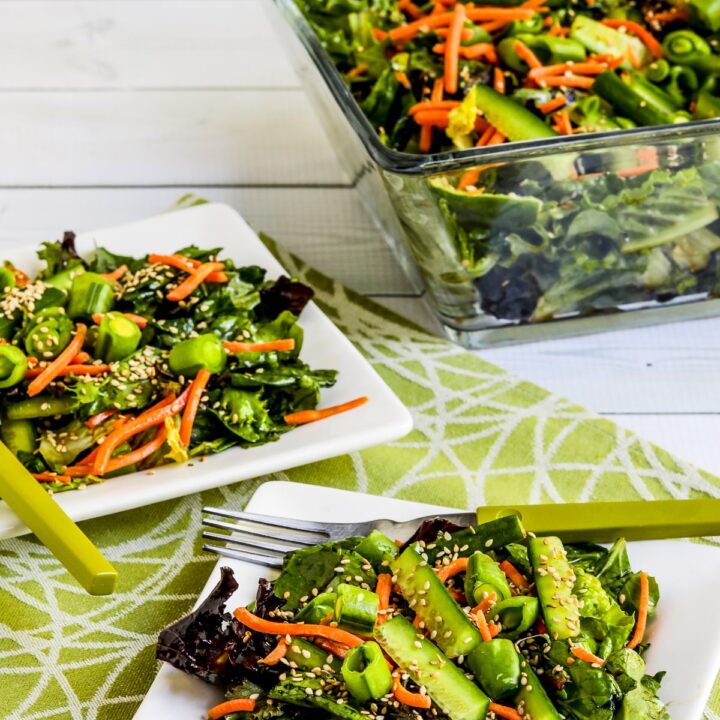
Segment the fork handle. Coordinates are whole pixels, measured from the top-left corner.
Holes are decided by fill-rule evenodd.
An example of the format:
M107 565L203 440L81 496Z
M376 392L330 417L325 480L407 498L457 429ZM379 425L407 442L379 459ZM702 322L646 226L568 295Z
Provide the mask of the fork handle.
M628 540L647 540L709 536L720 536L720 499L699 499L695 500L676 500L646 501L497 506L478 507L477 512L477 522L482 523L513 513L518 513L526 529L538 535L557 535L567 542L587 541L607 543L622 537Z

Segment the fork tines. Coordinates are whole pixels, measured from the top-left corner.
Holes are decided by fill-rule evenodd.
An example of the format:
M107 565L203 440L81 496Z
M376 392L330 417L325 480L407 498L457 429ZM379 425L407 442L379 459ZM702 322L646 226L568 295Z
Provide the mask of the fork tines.
M205 526L229 532L223 533L203 531L202 538L222 542L223 546L204 544L204 550L228 557L271 567L280 567L284 555L290 551L328 541L329 535L322 524L291 519L287 519L217 508L205 507L203 511L207 516L202 520Z

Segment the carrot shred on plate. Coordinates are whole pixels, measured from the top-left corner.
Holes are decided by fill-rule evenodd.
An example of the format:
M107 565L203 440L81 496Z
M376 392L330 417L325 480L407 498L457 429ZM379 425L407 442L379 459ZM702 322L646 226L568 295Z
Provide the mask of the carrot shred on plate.
M283 637L278 642L274 649L266 656L258 661L265 666L270 666L277 665L286 656L289 645L286 639Z
M69 364L56 373L55 378L69 375L73 375L77 376L82 375L97 375L104 374L110 371L110 366L105 364ZM25 375L26 379L38 378L48 368L41 368L37 367L28 369Z
M538 69L543 67L543 65L532 50L524 43L520 40L516 40L513 47L517 53L527 64L532 69Z
M498 703L491 702L488 707L488 711L494 713L496 717L506 720L524 720L516 709L510 707L497 704Z
M572 647L571 648L571 653L577 658L586 662L597 665L601 667L605 665L605 660L595 655L583 647L577 645Z
M601 22L610 28L623 28L629 33L641 40L651 53L655 59L659 59L663 57L663 51L660 43L651 32L640 24L631 20L611 18L605 18Z
M128 266L123 264L111 272L101 274L101 277L111 282L119 280L128 270Z
M387 611L390 605L390 598L392 587L392 576L388 573L381 573L379 576L377 581L376 592L379 598L379 607L377 619L377 625L382 625L387 619Z
M468 558L457 558L448 564L436 569L437 576L444 584L449 579L462 572L466 571L468 563Z
M529 587L529 584L527 580L515 567L510 561L505 560L498 565L509 580L518 588L525 589Z
M147 261L153 264L163 264L191 273L201 265L201 262L193 258L189 258L179 254L170 255L150 254ZM223 283L228 281L227 275L223 272L212 273L207 279L207 282L212 282Z
M239 698L224 702L208 710L208 716L209 720L218 720L223 717L230 714L240 712L250 712L254 711L256 703L255 699L249 698Z
M173 302L179 302L187 298L211 275L216 272L223 270L225 264L217 262L208 262L200 265L184 280L175 288L168 293L166 298Z
M429 709L432 703L428 695L421 693L414 693L406 689L402 684L400 680L400 670L393 671L393 694L396 700L402 704L415 708L422 709Z
M497 594L494 592L490 592L471 610L471 614L475 614L479 612L484 614L490 610L497 600Z
M285 352L292 351L295 347L295 340L291 338L264 342L255 342L225 341L223 344L226 350L231 353L254 352L261 352L280 351Z
M566 95L560 94L555 97L549 101L542 103L537 106L539 110L545 114L549 114L562 107L567 104L568 101Z
M198 373L191 384L186 405L183 412L179 433L181 440L186 447L190 445L192 430L199 405L204 391L212 374L203 367Z
M73 359L82 349L87 333L87 328L83 323L78 323L74 337L60 355L56 358L46 367L41 372L28 386L28 396L34 397L44 390L52 381L61 375L64 369L68 367Z
M633 649L641 643L645 632L647 621L649 606L649 579L646 572L641 572L639 576L640 591L637 620L633 634L627 645L628 649Z
M461 3L457 3L454 8L453 15L446 42L444 65L444 83L445 91L449 94L456 94L458 87L459 55L463 25L466 18L465 6Z
M40 482L60 482L64 484L68 484L73 480L70 476L66 474L61 474L50 472L42 472L38 473L32 473L33 477Z
M368 398L364 396L339 405L321 409L301 411L287 415L283 418L286 424L303 424L316 421L348 411L361 406L368 402Z

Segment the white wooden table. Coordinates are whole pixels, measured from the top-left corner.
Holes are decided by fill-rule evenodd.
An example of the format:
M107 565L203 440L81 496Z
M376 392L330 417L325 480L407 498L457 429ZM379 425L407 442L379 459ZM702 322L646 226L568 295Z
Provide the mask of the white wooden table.
M13 244L58 238L64 229L87 230L141 218L161 211L189 191L236 207L255 228L262 229L335 278L431 328L433 319L405 280L341 170L304 95L259 0L0 0L0 242ZM483 357L614 419L709 470L720 474L720 321L715 319L484 351Z

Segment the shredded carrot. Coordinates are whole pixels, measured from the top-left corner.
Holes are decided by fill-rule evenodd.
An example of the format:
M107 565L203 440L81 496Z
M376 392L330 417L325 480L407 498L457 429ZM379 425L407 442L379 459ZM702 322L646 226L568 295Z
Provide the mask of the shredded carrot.
M388 33L379 28L373 27L372 29L372 33L375 39L381 42L387 39Z
M431 151L433 136L433 126L430 124L421 126L419 141L419 148L421 152L427 153ZM434 81L433 88L431 92L430 103L438 103L442 101L444 90L444 83L442 78L439 78Z
M538 82L540 86L563 87L573 88L590 89L594 83L594 79L590 77L577 76L570 74L572 75L553 76L541 78Z
M212 273L221 271L224 267L223 263L215 262L202 263L197 269L196 269L179 285L168 293L166 298L173 302L178 302L184 300L192 294Z
M529 7L517 8L511 8L489 7L488 6L477 8L467 10L467 18L473 21L503 21L510 22L514 20L528 20L532 18L536 11L541 12L540 8L534 9Z
M418 6L410 0L399 0L397 4L398 9L405 12L408 16L414 19L418 19L424 15Z
M553 23L551 17L546 19L551 20L550 24L551 26L547 33L548 36L558 36L563 37L569 34L569 28L565 28L556 23Z
M495 66L493 73L493 86L496 91L504 95L506 88L505 75L501 69Z
M505 720L524 720L516 709L491 702L488 707L488 711L494 713L496 717L502 718Z
M464 28L461 33L461 40L464 41L470 40L474 35L473 31L468 28ZM435 30L435 34L443 38L447 38L449 33L449 29L445 28L440 28Z
M646 572L641 572L639 576L640 588L640 592L637 622L632 637L626 646L630 649L634 649L642 642L646 628L649 602L649 579Z
M148 325L148 320L142 316L132 313L122 313L125 317L135 323L139 328L143 329ZM96 313L92 315L93 323L99 324L102 322L104 315L103 313Z
M400 680L400 670L396 670L393 674L393 695L397 701L407 706L422 709L429 709L432 703L428 695L420 693L413 693L407 690L402 684Z
M635 49L633 46L629 45L627 48L627 56L630 62L636 70L642 69L642 62Z
M390 598L392 586L392 576L388 573L383 573L379 575L377 582L376 592L379 598L379 609L377 619L377 625L382 625L387 619L387 613L390 603Z
M127 265L122 265L111 272L107 273L101 274L101 277L111 282L119 280L128 270Z
M70 375L91 375L93 376L107 373L111 369L109 365L103 364L70 364L65 367L56 373L55 378ZM36 367L26 370L25 379L29 379L38 378L47 368Z
M240 712L250 712L254 711L256 702L253 698L242 698L240 699L235 699L224 702L212 708L208 712L208 718L211 720L218 720L223 717L230 714Z
M623 28L629 33L635 36L642 41L654 57L657 59L663 58L663 53L661 45L651 32L640 24L631 20L606 18L601 21L608 27L617 28Z
M411 84L409 79L407 75L404 71L396 71L395 76L399 83L408 90L411 89Z
M492 640L493 636L490 630L484 614L482 613L477 613L472 616L476 622L481 636L483 641L488 642Z
M466 16L465 6L461 3L457 3L454 8L452 18L446 43L446 47L444 65L444 83L445 91L450 94L456 94L458 87L459 55L461 39L461 35Z
M203 367L198 373L191 384L185 408L182 417L179 433L181 440L186 447L190 445L192 430L195 419L202 395L209 380L212 375Z
M303 424L320 420L354 409L368 402L368 398L364 396L339 405L321 409L300 411L286 415L284 418L285 424Z
M448 100L443 100L435 101L431 100L417 103L408 110L408 115L412 116L419 112L422 112L432 110L450 110L460 105L460 101Z
M560 76L567 72L580 75L597 75L609 69L607 63L588 61L589 62L564 63L552 65L531 69L527 76L535 79L547 76Z
M481 171L481 168L473 168L462 175L458 183L458 190L464 190L469 187L476 187L479 180Z
M368 70L368 66L364 65L359 65L349 70L346 74L345 72L345 77L349 79L360 76Z
M450 593L455 600L460 604L465 605L466 599L463 591L455 588L450 589Z
M536 629L539 634L544 635L548 633L547 627L542 617L539 617L536 623Z
M665 11L657 12L652 11L647 14L646 19L649 23L653 22L666 23L677 21L687 20L689 16L689 12L687 6L681 6L679 7L675 7Z
M567 98L564 94L560 94L555 97L551 100L541 104L537 105L538 109L545 114L549 114L567 104Z
M354 647L363 643L363 639L337 627L325 626L317 624L283 623L266 620L258 617L245 608L240 607L233 612L236 619L251 630L267 634L307 637L318 637L338 642L349 647Z
M85 364L91 358L90 354L84 351L80 351L73 359L72 364L76 365L79 364Z
M479 147L485 146L493 136L495 132L495 128L491 125L489 125L480 137L476 143L476 146Z
M419 125L423 127L427 126L431 128L435 127L440 128L447 128L449 124L449 111L443 110L434 110L436 111L418 112L413 117L414 121Z
M164 264L184 271L188 273L194 272L202 263L198 260L177 254L171 255L150 254L147 261L152 264ZM224 283L228 281L227 275L223 272L217 272L210 275L206 280L210 282Z
M178 397L172 394L143 412L141 415L114 429L101 444L93 465L94 474L103 475L107 471L113 452L125 441L148 428L163 424L166 418L171 417L179 413L184 409L189 392L189 387Z
M259 660L260 663L266 666L270 666L278 664L286 656L288 648L288 643L285 638L281 638L273 650L265 657Z
M321 638L317 638L313 641L315 645L336 657L343 659L348 653L350 648L346 645L332 640Z
M492 638L496 637L501 631L501 627L497 624L493 623L489 623L488 625L488 629Z
M516 40L514 44L514 48L520 58L524 60L531 69L541 68L543 66L541 62L530 48L526 44L519 40Z
M41 372L28 386L28 396L34 397L44 390L54 379L61 375L64 369L68 367L73 358L81 351L87 334L87 328L83 323L78 323L74 337L60 355L56 358L46 367Z
M116 414L118 411L113 409L109 409L98 413L90 417L85 423L86 427L92 429L97 427L102 424Z
M471 611L471 614L481 613L485 614L497 601L497 594L494 592L490 592L484 597L482 601L475 606Z
M33 477L40 482L60 482L64 484L69 484L73 479L68 475L49 472L42 472L40 473L32 473Z
M553 117L555 118L560 132L565 135L573 135L573 130L568 111L566 110L562 110L555 113Z
M468 563L468 558L458 558L446 565L442 566L436 570L437 577L444 583L452 577L466 570Z
M487 148L488 147L496 145L501 144L506 141L506 136L498 130L496 130L486 144Z
M495 47L492 43L480 42L469 46L461 46L458 51L459 57L466 59L473 59L484 58L495 65L498 61L498 59ZM447 50L447 43L438 43L432 47L432 51L438 54L445 54Z
M10 265L6 265L13 273L15 281L17 287L22 288L28 285L30 281L30 277L20 269L14 266Z
M264 342L251 342L225 341L223 344L225 349L231 353L254 352L267 352L274 351L285 352L292 351L295 347L295 340L291 338Z
M623 56L619 54L604 53L606 54L596 54L589 57L587 61L607 63L610 68L614 69L623 63Z
M577 645L572 647L571 648L571 653L577 658L589 663L598 665L601 667L605 665L605 660L595 655L583 647Z
M515 567L510 561L506 560L499 564L500 568L509 580L518 588L528 588L529 584L527 580Z

